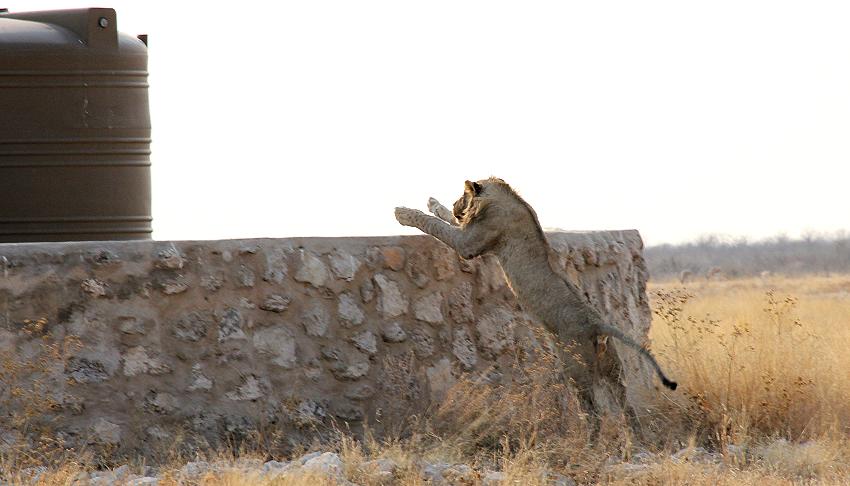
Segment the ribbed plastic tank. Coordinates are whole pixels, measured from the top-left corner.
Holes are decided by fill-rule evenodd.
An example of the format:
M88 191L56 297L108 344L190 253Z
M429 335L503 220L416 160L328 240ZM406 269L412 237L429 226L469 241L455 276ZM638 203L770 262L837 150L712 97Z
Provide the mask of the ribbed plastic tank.
M151 235L150 143L151 128L148 99L147 47L140 39L117 32L116 11L106 8L14 13L0 11L0 242L149 239Z

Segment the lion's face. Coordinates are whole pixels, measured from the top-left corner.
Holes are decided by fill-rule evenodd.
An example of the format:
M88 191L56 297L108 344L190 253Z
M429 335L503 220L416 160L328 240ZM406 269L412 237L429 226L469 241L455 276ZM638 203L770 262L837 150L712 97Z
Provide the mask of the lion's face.
M480 195L483 188L480 183L476 182L465 181L464 194L453 204L453 215L457 221L464 221L465 216L467 215L472 205L474 198Z
M453 215L457 221L462 221L469 207L469 203L470 203L472 199L466 192L453 204Z

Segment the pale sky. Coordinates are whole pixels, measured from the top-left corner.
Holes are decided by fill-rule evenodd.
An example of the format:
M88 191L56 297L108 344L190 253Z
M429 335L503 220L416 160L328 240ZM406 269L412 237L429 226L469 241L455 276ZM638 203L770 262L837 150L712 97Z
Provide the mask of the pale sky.
M130 34L149 33L150 91L153 132L153 211L155 239L201 239L303 236L415 234L395 222L392 208L401 205L423 209L429 195L449 204L461 194L463 180L500 176L512 185L536 208L542 225L574 230L639 229L648 244L686 241L708 233L755 238L850 229L850 2L724 1L699 2L675 1L436 1L162 2L117 0L97 5L71 1L7 0L3 5L13 11L109 5L117 10L119 29Z

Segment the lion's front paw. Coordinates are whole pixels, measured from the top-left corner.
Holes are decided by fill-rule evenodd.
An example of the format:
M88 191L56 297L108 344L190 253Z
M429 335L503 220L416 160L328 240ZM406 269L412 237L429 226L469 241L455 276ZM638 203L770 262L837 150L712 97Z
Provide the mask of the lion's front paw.
M443 206L439 201L432 197L428 198L428 202L427 206L429 211L433 214L437 215L437 213Z
M398 222L403 225L408 226L415 226L415 221L419 215L425 214L418 210L402 207L396 207L395 210L395 216Z

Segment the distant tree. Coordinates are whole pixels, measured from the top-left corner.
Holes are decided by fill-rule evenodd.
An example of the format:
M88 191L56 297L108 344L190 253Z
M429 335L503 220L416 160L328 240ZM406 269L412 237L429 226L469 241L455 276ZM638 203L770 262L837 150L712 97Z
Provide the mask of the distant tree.
M675 245L665 244L646 248L645 255L652 278L685 280L695 274L716 276L718 272L730 277L747 276L760 276L776 274L833 273L850 273L850 232L845 230L829 235L806 231L801 239L792 239L783 234L761 241L749 241L745 238L725 239L715 235L702 235L694 242Z

